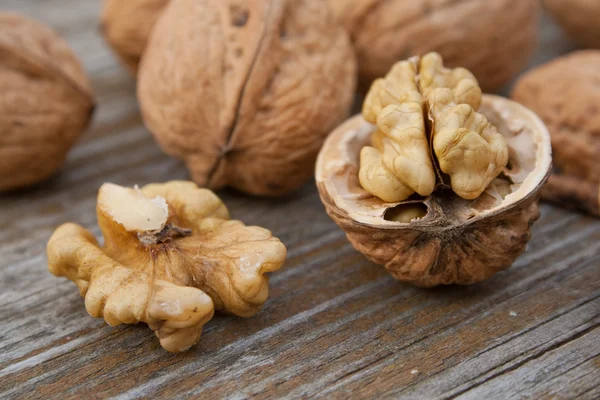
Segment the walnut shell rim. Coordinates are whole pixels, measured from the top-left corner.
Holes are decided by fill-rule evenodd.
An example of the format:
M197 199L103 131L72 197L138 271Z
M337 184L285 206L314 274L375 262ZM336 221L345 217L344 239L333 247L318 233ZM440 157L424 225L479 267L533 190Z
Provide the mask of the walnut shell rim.
M509 146L509 166L504 173L513 181L512 191L498 204L477 209L477 201L466 201L437 192L425 199L412 199L398 203L386 203L370 195L359 186L357 177L358 163L357 151L367 142L374 127L358 116L349 119L334 131L325 143L318 157L315 176L320 195L328 214L346 233L353 246L370 260L384 266L396 279L423 287L431 287L443 284L473 284L487 279L496 273L509 267L524 250L531 235L530 228L539 216L537 202L541 188L550 175L552 162L551 157L550 135L544 124L533 112L510 100L485 94L480 111L497 126L499 131L505 135ZM420 219L405 223L386 220L386 213L406 205L425 205L427 214ZM537 147L534 155L530 150L530 146Z

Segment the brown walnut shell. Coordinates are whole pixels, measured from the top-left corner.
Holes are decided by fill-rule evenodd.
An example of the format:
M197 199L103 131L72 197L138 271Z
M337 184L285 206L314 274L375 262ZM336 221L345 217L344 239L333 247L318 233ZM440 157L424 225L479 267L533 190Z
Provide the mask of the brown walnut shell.
M542 192L542 198L570 208L576 208L600 216L600 164L597 160L600 156L600 50L586 50L572 53L531 70L518 81L513 91L512 98L536 112L548 127L552 140L555 170Z
M474 74L485 92L494 91L514 78L528 62L533 53L537 39L537 22L540 0L488 0L482 1L460 0L328 0L337 18L347 29L353 41L359 64L360 87L366 90L374 79L385 75L395 62L432 51L441 54L448 67L464 67Z
M102 32L105 38L122 61L131 71L136 72L151 32L158 18L170 0L105 0L101 16L101 24Z
M596 0L544 0L544 4L550 12L555 20L566 30L569 35L581 45L585 47L600 48L600 1Z
M359 152L368 142L375 127L359 116L351 118L335 130L325 142L317 160L316 177L319 193L329 215L346 233L353 246L370 260L385 267L396 279L424 287L431 287L442 284L471 284L482 281L509 267L524 250L531 235L531 226L538 218L538 193L548 177L551 167L551 146L547 129L535 114L516 103L496 96L484 95L480 110L507 140L510 156L508 165L503 173L513 183L508 194L502 198L486 194L473 201L461 199L450 191L436 191L430 196L424 199L414 197L399 203L386 203L366 192L358 183ZM407 223L393 221L393 217L404 212L411 214L415 209L422 210L424 215Z
M89 82L79 61L65 41L49 28L38 22L14 13L0 13L0 191L22 188L44 180L56 172L62 165L70 149L90 120L95 102Z
M216 189L229 186L254 195L281 195L297 189L311 177L317 153L327 134L348 115L353 100L356 68L354 54L346 32L334 22L326 3L321 0L244 1L238 0L174 0L162 15L153 32L139 71L138 95L146 125L166 152L184 160L194 181L200 185Z

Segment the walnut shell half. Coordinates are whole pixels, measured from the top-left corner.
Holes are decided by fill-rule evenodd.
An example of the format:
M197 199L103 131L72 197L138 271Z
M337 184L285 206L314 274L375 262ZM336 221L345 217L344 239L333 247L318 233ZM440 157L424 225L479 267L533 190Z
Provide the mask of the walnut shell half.
M165 10L153 31L139 70L138 94L145 123L166 152L184 160L195 183L215 189L230 186L247 193L259 195L281 195L297 189L312 176L316 156L327 134L348 115L352 103L355 86L356 61L347 33L335 23L324 0L259 0L248 2L237 0L173 0Z
M537 20L540 8L539 0L328 0L337 18L349 32L353 42L359 63L360 87L366 90L374 79L384 75L395 62L432 51L441 54L449 67L464 67L473 73L485 92L496 90L516 76L527 63L534 52L537 38Z
M324 144L317 161L316 179L321 198L329 215L346 233L353 246L370 260L384 266L396 279L424 287L431 287L442 284L471 284L482 281L509 267L524 250L531 234L530 229L539 216L538 205L538 193L550 174L551 154L550 138L546 127L535 114L517 103L495 96L485 95L479 112L485 115L505 138L509 149L509 162L503 173L507 179L494 181L475 201L462 199L449 190L435 192L424 200L414 197L399 203L387 203L371 195L362 188L358 180L359 152L368 142L376 127L359 116L353 117L336 129Z
M80 62L64 40L48 27L38 22L17 14L0 12L0 191L17 189L40 182L55 173L62 165L68 152L90 120L94 109L95 101L90 85Z

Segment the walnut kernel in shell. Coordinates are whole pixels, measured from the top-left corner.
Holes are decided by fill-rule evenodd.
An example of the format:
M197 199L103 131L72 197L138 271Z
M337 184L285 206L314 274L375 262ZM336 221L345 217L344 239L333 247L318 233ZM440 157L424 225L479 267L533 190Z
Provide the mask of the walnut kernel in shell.
M354 54L346 32L334 22L326 3L321 0L242 1L238 0L173 0L161 16L152 34L139 71L138 95L146 125L166 152L184 160L194 181L201 185L216 189L228 186L256 195L281 195L297 189L311 177L318 151L328 132L346 117L353 101L356 68Z
M549 135L545 126L535 114L517 103L495 96L483 95L479 111L503 138L508 147L508 163L499 177L484 185L484 190L477 198L464 199L444 187L445 175L438 174L437 183L433 191L426 197L415 195L401 201L386 202L364 190L359 179L359 152L370 144L377 127L360 116L353 117L336 129L325 142L317 160L316 179L320 195L329 215L346 233L353 246L370 260L384 266L396 279L424 287L431 287L442 284L470 284L482 281L509 267L524 250L531 233L531 226L539 216L537 201L538 193L549 175L551 166L551 149ZM426 113L434 113L425 135L431 147L435 147L435 115L434 107ZM468 142L459 146L466 152L475 151ZM415 169L421 168L423 164L413 163ZM423 176L422 171L414 171L415 176ZM390 106L386 106L380 114L384 114ZM464 166L475 165L469 162Z
M442 55L447 65L451 67L463 66L475 75L484 91L493 91L510 81L528 62L535 48L537 37L537 20L540 7L539 0L390 0L328 0L338 20L346 27L353 41L359 64L360 87L367 90L373 80L385 74L395 62L432 51Z
M17 14L0 12L0 191L18 189L40 182L55 173L62 165L69 150L89 122L95 103L89 82L79 61L65 41L49 28L38 22Z
M49 271L54 275L68 278L76 284L85 300L85 306L90 316L103 318L110 325L145 323L154 331L165 349L172 352L184 351L199 340L203 325L213 317L214 309L244 317L250 317L258 312L268 297L268 277L264 274L280 269L286 256L285 246L267 230L259 227L246 226L240 221L230 220L228 210L218 197L209 190L198 188L194 183L175 181L162 184L152 184L139 189L124 188L113 184L105 184L100 188L97 205L98 223L104 237L104 244L101 248L93 235L82 227L71 223L65 224L56 229L49 241L47 249Z
M151 32L158 18L170 0L104 0L103 8L101 16L101 29L104 37L122 61L131 70L136 72Z
M555 171L542 191L542 198L570 208L576 208L600 216L600 164L597 160L600 156L600 50L587 50L574 52L532 69L517 82L513 90L512 98L537 113L548 127L552 141Z

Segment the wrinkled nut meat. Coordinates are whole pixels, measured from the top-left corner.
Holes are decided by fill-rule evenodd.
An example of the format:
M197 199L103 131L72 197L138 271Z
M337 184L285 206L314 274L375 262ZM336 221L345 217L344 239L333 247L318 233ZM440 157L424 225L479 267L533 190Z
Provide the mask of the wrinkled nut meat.
M544 4L555 20L566 30L568 34L582 46L594 48L600 48L600 1L596 0L544 0Z
M184 160L195 183L215 189L230 186L247 193L258 195L282 195L297 189L311 177L318 151L327 134L348 115L353 100L356 68L354 54L346 32L334 22L324 0L241 1L227 0L173 0L163 13L151 35L139 72L138 94L145 123L166 152Z
M136 72L151 32L158 18L170 0L105 0L101 16L101 30L106 40L111 46L119 57L132 71Z
M203 325L212 318L215 309L243 317L250 317L258 312L268 297L268 278L265 273L276 271L282 266L286 253L285 246L266 229L246 226L240 221L230 220L226 206L210 190L198 188L194 183L173 181L165 184L152 184L139 189L124 188L113 184L104 184L99 191L97 207L98 222L104 237L104 244L101 248L93 235L82 227L71 223L64 224L56 230L50 239L47 251L50 272L55 275L65 277L76 283L85 301L87 312L94 317L102 317L112 326L144 322L154 331L165 349L172 352L184 351L199 340Z
M500 173L508 162L508 149L504 139L482 114L476 112L481 102L481 91L474 76L462 67L452 70L444 68L441 56L436 53L429 53L423 57L397 63L386 77L375 81L364 102L363 116L366 121L375 124L378 128L373 135L371 146L365 146L360 153L359 181L362 187L375 196L387 202L397 202L405 200L415 193L421 196L428 196L434 191L436 184L436 173L434 165L438 165L441 172L448 175L452 190L463 199L476 199ZM430 136L433 151L430 155ZM429 134L425 126L431 126Z
M62 165L70 149L90 120L95 102L88 80L80 63L65 41L49 28L40 23L17 14L0 12L0 191L22 188L39 182L54 174Z
M600 217L600 164L597 160L600 156L600 50L588 50L575 52L533 69L523 76L517 83L513 91L512 98L537 113L548 127L551 135L554 157L554 172L542 191L542 198L569 208L578 208Z
M551 163L550 139L546 128L535 114L516 103L499 97L482 94L473 75L463 69L448 70L443 67L439 55L430 54L398 63L385 78L375 81L365 100L362 116L355 116L336 129L325 142L317 160L316 179L321 198L329 215L346 233L353 246L373 262L383 265L397 279L425 288L443 284L470 284L482 281L509 267L524 250L530 235L531 226L538 217L538 193L550 173Z
M454 0L328 0L337 18L347 29L352 39L359 63L360 86L365 91L373 80L384 75L396 62L416 55L434 51L442 55L447 65L465 67L474 74L485 91L493 91L510 81L528 62L534 51L537 38L537 19L540 8L539 0L484 0L480 1Z

